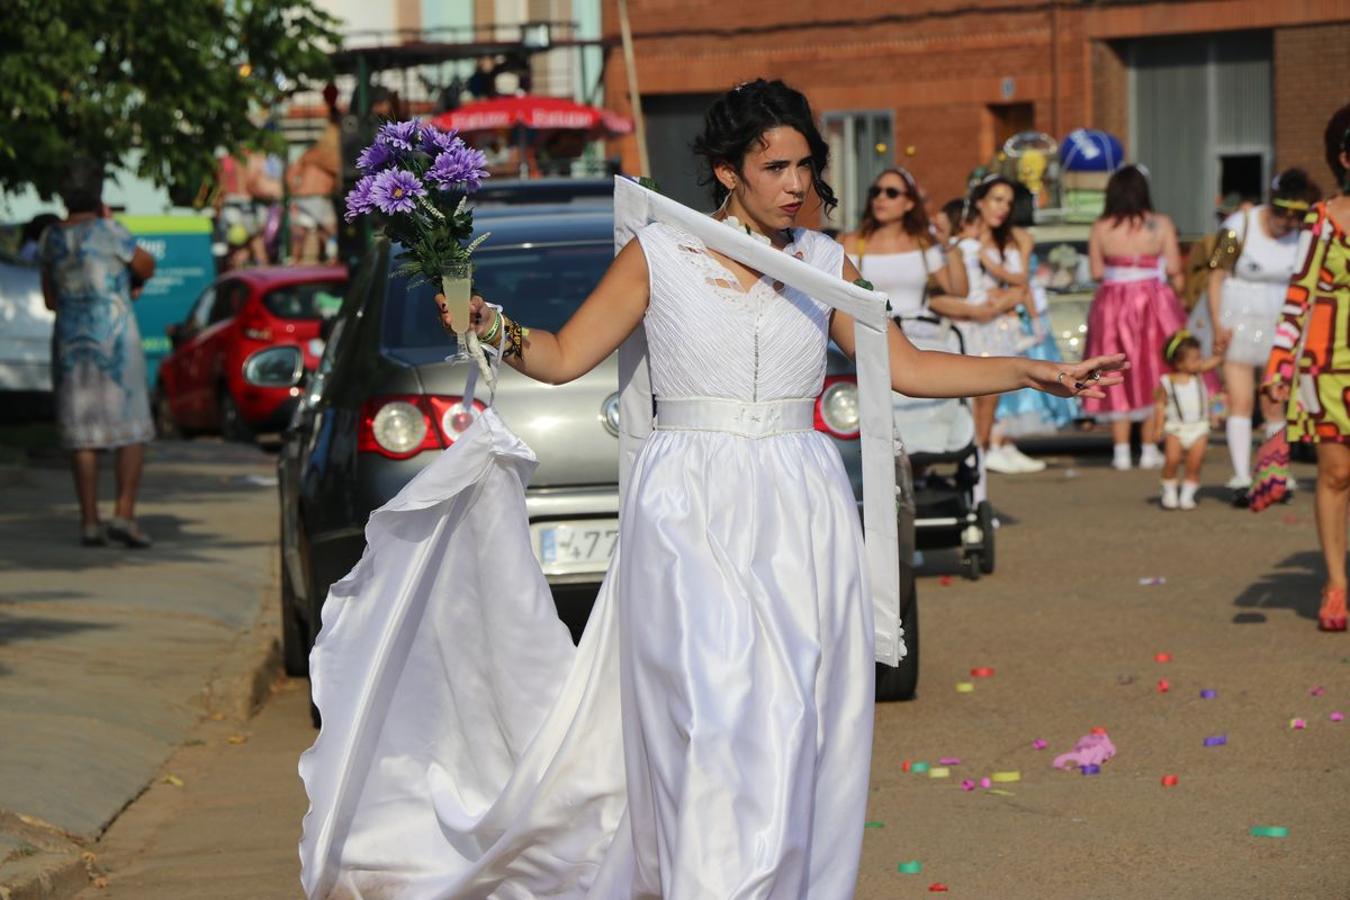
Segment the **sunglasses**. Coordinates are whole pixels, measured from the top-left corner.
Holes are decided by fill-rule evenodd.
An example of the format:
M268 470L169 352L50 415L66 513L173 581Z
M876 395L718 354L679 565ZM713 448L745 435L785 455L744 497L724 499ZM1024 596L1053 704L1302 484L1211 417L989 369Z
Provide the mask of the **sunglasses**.
M886 197L893 200L907 195L906 191L893 187L887 187L873 186L869 188L868 195L869 199L875 199L879 196L884 193Z

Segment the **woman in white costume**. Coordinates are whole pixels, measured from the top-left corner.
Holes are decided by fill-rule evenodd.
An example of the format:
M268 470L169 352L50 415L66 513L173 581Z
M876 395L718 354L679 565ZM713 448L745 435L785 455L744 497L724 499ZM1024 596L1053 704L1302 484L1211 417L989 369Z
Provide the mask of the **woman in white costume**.
M475 297L472 328L519 371L555 385L577 378L604 360L638 327L646 329L657 426L638 453L622 510L619 546L580 645L572 649L532 555L519 487L533 457L488 414L396 499L371 516L366 557L330 594L311 667L325 727L300 766L312 804L301 846L304 888L311 898L801 898L843 900L854 895L866 807L873 718L873 626L856 505L831 439L813 430L812 400L822 388L828 340L854 352L852 317L714 252L691 233L664 223L648 225L624 248L595 290L558 334L528 331ZM805 97L780 82L755 81L715 101L695 149L708 165L720 219L821 270L852 280L859 276L832 239L793 224L807 201L834 202L823 176L828 154ZM911 396L972 396L1031 386L1066 396L1099 394L1126 362L1117 356L1064 367L1020 358L972 358L916 351L893 325L889 332L893 388ZM514 500L507 505L475 502L499 490ZM416 615L390 618L385 612L413 601Z
M1304 170L1291 168L1274 178L1270 202L1233 213L1223 221L1211 260L1208 299L1211 321L1217 323L1216 336L1229 342L1222 371L1228 396L1227 441L1233 472L1228 484L1237 505L1245 506L1252 478L1251 467L1252 416L1256 394L1255 370L1264 366L1271 352L1288 285L1298 262L1299 227L1312 204L1320 199L1320 192ZM1262 410L1268 437L1285 427L1285 415L1280 403L1264 399Z

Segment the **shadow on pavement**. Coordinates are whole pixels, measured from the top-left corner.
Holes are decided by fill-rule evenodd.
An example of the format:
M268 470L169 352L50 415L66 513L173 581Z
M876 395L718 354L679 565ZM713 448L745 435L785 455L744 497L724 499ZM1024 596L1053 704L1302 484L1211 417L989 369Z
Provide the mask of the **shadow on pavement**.
M1316 550L1292 554L1276 565L1275 570L1267 573L1240 593L1234 600L1234 605L1245 612L1234 614L1234 624L1257 624L1265 621L1265 612L1273 610L1291 610L1301 618L1315 620L1320 603L1320 594L1323 578L1321 553Z
M93 630L101 630L116 627L105 623L83 622L37 617L21 616L15 617L0 610L0 649L16 642L59 638L76 633ZM0 676L9 675L12 670L0 662Z

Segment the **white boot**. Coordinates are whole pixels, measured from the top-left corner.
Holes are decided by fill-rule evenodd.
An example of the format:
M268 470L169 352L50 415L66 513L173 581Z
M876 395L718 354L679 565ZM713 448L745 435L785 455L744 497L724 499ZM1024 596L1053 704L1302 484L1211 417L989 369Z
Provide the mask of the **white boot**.
M1157 445L1146 442L1143 444L1139 466L1142 469L1158 469L1162 467L1164 463L1164 457Z
M1199 488L1198 482L1187 481L1182 483L1180 491L1179 506L1180 510L1192 510L1196 509L1196 494Z
M1161 505L1164 510L1175 510L1178 506L1178 482L1173 478L1172 480L1163 480L1161 483Z

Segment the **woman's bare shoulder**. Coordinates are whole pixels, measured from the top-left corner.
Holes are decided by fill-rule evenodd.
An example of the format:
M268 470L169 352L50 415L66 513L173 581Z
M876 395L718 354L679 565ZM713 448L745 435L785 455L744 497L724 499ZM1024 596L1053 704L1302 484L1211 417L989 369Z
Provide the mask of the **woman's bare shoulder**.
M855 251L861 238L860 232L850 231L841 233L836 237L836 241L844 246L845 250L850 253Z

